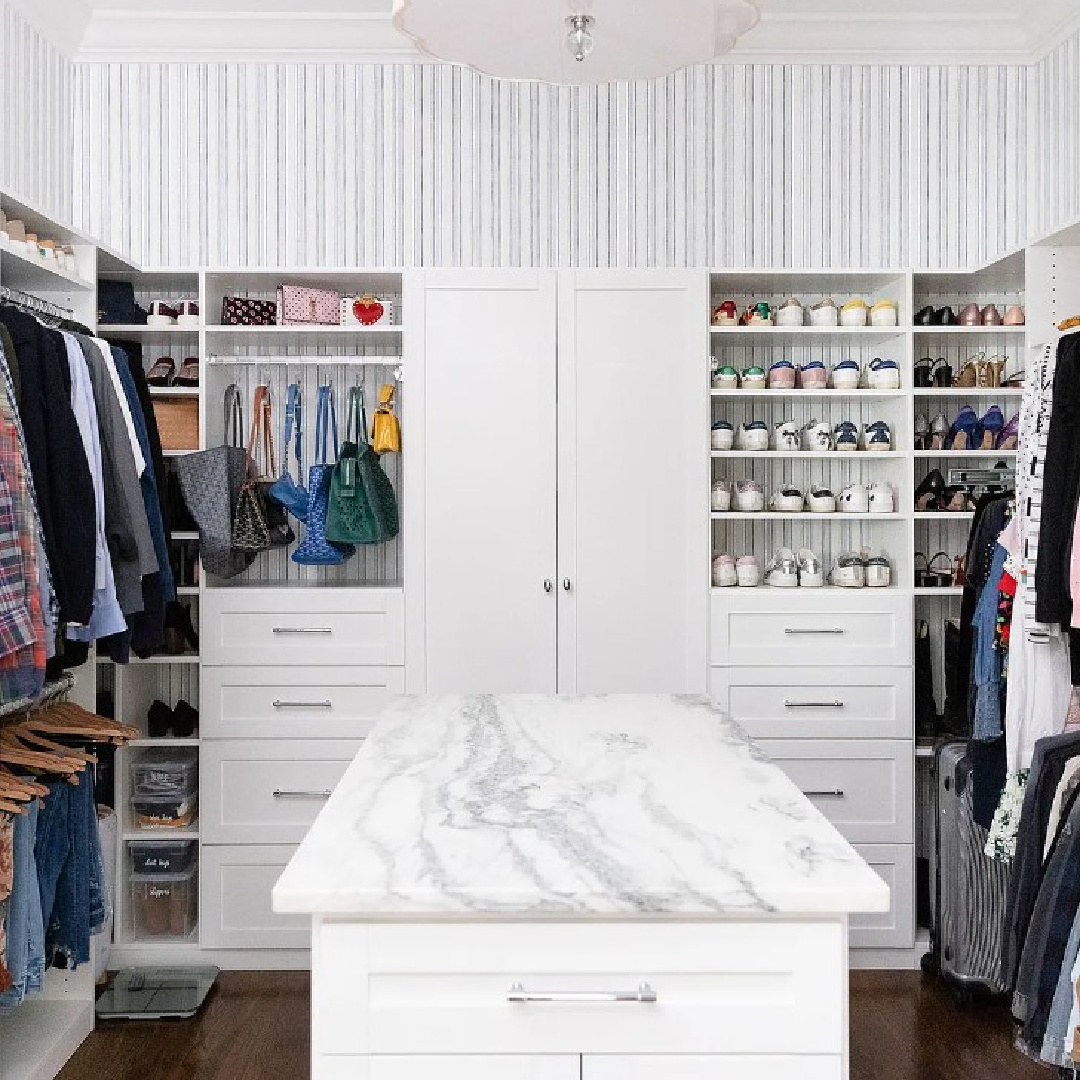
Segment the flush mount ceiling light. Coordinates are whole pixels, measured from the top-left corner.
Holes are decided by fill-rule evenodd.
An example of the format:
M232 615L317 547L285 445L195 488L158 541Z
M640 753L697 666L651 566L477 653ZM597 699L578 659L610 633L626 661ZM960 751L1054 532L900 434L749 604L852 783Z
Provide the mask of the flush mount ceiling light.
M729 51L741 35L758 23L759 9L751 0L569 0L519 0L511 5L505 0L394 0L393 22L424 53L436 60L460 64L499 78L567 84L586 84L660 77L693 64L708 62Z

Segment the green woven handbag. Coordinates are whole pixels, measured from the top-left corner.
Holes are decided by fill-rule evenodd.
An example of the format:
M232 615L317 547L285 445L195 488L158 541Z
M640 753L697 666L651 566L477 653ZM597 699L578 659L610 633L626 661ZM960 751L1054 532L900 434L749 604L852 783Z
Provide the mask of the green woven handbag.
M349 390L345 435L331 481L327 527L327 538L333 542L368 545L386 542L397 536L399 531L399 515L396 495L377 455L366 439L367 422L362 387L356 386Z

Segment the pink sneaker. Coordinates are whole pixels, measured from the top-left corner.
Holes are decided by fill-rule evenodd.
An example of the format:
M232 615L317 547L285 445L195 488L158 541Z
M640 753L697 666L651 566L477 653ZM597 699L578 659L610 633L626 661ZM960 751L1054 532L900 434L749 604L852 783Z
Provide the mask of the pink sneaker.
M779 360L771 365L768 375L768 389L794 389L796 384L796 370L794 364L787 360Z
M738 583L739 587L754 587L760 584L761 578L761 567L758 558L749 554L737 559L736 568Z
M822 361L811 361L801 368L799 374L799 381L803 389L823 390L828 388L828 370Z

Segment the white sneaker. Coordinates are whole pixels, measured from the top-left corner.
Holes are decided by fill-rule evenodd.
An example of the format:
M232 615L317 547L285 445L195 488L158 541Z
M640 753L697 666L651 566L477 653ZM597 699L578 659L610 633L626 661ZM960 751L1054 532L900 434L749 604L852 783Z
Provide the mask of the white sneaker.
M895 512L895 497L892 487L885 483L875 483L870 486L868 493L869 513L891 514Z
M713 450L722 451L732 450L734 442L734 430L731 423L725 420L721 420L714 423L711 430L711 446Z
M865 374L865 378L868 388L878 390L885 390L898 389L900 385L900 373L898 364L894 360L874 358L867 367Z
M806 501L809 512L819 514L836 512L836 498L829 488L821 486L814 486L809 491Z
M866 586L877 588L887 587L891 585L891 566L887 558L883 556L874 556L865 560L865 578Z
M859 513L864 514L869 512L869 496L866 488L859 483L848 487L841 494L839 499L840 511L844 513Z
M796 452L801 449L800 429L795 421L789 420L777 424L773 431L771 448L776 451Z
M855 390L859 388L862 372L858 362L851 359L846 359L841 361L833 367L831 376L834 390Z
M820 452L831 451L833 447L831 432L828 424L811 419L802 430L802 446L805 451L812 452Z
M737 482L734 498L735 509L740 512L761 512L764 508L765 499L763 487L758 481L751 479L744 479Z
M799 583L798 563L792 549L782 548L777 551L765 574L765 583L770 586L784 588L797 587Z
M825 583L823 567L816 554L805 548L799 551L797 556L799 585L803 587L823 587Z
M892 447L892 436L891 429L885 421L878 420L866 425L862 433L862 449L869 451L890 451Z
M857 450L859 441L858 429L855 423L849 420L837 424L833 433L833 445L838 452L852 452Z
M770 505L772 511L780 513L799 513L803 511L805 502L802 492L793 487L786 486L773 494Z
M715 557L712 564L712 583L714 587L729 587L736 586L739 582L734 558L728 554L722 554Z
M844 552L839 555L830 576L831 584L838 587L851 588L862 588L865 584L865 568L862 558L855 552Z
M775 317L776 326L801 327L805 322L805 312L802 304L797 298L788 298L778 308Z
M830 298L825 298L810 308L810 322L812 326L823 327L838 326L838 310L834 301Z
M711 492L711 507L713 512L725 512L730 511L732 498L731 487L730 483L724 479L718 479L713 482Z
M736 564L737 579L739 587L755 587L761 583L761 567L758 559L752 555L746 555L739 558Z
M741 424L735 436L735 447L740 450L759 451L765 451L769 449L769 430L763 421L756 420L748 424Z

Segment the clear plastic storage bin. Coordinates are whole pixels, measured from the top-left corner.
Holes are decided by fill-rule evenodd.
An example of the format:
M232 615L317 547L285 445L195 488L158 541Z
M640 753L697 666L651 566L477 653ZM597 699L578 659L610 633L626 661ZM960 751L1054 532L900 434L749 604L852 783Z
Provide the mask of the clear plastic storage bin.
M130 882L134 935L137 940L168 938L173 939L187 939L195 930L197 915L197 895L196 870L193 864L185 872L139 875L132 875Z
M196 819L198 801L196 792L177 796L133 796L131 800L133 819L136 827L142 829L180 829L190 827Z
M197 789L198 751L195 747L165 748L141 755L130 765L133 796L180 797L194 793Z
M129 846L132 862L132 873L136 876L177 873L184 873L194 865L197 853L197 841L193 839L181 840L139 841L131 842Z

